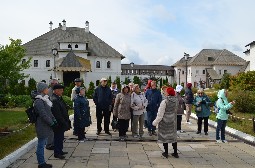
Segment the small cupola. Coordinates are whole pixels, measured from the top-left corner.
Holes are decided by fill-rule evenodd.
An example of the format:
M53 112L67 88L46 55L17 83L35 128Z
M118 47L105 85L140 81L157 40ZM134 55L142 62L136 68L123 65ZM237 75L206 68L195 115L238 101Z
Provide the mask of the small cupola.
M88 33L89 33L89 22L87 20L85 23L85 32Z
M65 19L61 22L63 23L62 30L66 30L66 23Z
M51 20L49 24L51 26L49 27L51 32L53 23Z

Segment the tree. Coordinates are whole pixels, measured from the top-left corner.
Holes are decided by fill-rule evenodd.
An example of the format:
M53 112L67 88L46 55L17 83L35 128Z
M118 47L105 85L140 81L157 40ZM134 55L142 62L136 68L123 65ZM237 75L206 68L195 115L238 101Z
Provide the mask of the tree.
M138 76L134 76L133 81L134 84L138 84L139 86L140 87L141 87L141 83L142 83L139 77Z
M117 88L120 90L121 90L121 86L120 77L118 75L115 80L116 84L117 84Z
M110 88L111 87L112 79L111 81L111 76L109 76L107 80L107 84Z
M230 86L230 74L229 73L225 73L222 78L220 84L221 89L228 89Z
M124 85L125 83L127 86L130 82L130 81L129 77L125 77Z
M31 58L27 59L29 60L24 60L25 53L25 49L22 45L21 47L22 41L19 39L15 40L10 38L11 43L8 45L2 46L4 45L0 45L0 79L2 87L5 89L7 85L7 82L13 80L23 80L25 77L29 76L22 73L20 72L30 67L30 64Z
M36 82L34 78L30 78L28 82L28 91L29 93L27 94L30 94L32 90L36 90Z
M89 83L89 87L86 93L86 97L89 98L93 98L93 96L95 88L94 83L92 81Z

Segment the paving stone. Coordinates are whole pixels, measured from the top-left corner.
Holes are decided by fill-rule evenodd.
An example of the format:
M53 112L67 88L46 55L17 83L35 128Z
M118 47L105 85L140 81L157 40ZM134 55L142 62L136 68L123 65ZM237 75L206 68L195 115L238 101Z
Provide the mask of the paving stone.
M181 152L186 151L196 151L193 149L189 146L178 146L178 150Z
M201 144L189 144L190 147L194 149L199 148L203 148L207 149L207 147L205 145Z
M166 165L170 164L169 160L165 158L161 157L162 158L149 158L149 160L152 166L153 165Z
M109 167L113 166L111 165L116 165L114 166L119 165L120 167L125 166L129 166L129 161L128 157L110 157L109 162Z
M162 151L161 150L159 151L146 151L147 156L150 157L162 157Z
M105 153L105 154L109 153L109 148L93 148L92 151L92 153L96 154L94 153L101 154Z

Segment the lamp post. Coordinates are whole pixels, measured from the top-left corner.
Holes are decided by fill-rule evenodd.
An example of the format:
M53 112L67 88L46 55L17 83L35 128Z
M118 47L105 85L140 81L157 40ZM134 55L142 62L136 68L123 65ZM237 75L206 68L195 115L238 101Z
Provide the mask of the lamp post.
M52 47L52 52L54 60L53 64L54 64L53 70L54 72L54 78L56 78L56 70L55 72L56 68L56 64L55 57L57 56L58 52L57 48L55 46L53 49Z
M187 74L188 70L187 61L188 63L189 54L188 54L184 52L184 58L186 62L185 67L186 65L186 86L187 84Z
M180 84L180 75L181 69L178 69L179 75L179 86Z

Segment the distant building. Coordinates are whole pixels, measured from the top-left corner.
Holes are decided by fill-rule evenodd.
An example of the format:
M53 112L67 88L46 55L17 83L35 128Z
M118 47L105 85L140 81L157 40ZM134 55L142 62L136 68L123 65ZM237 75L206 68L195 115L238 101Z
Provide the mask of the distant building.
M255 41L254 41L250 43L245 46L245 47L249 47L249 49L248 49L243 53L246 55L244 59L247 61L247 65L245 69L245 71L254 71L255 69Z
M128 64L121 64L121 80L124 81L126 77L127 78L128 78L132 81L134 76L136 76L140 78L141 80L146 79L156 78L157 79L161 78L165 79L167 78L169 83L172 84L173 84L174 80L174 69L172 66L158 65L139 65L132 63Z
M60 22L58 28L52 29L52 22L50 22L50 31L24 44L26 52L25 60L32 56L31 67L22 72L31 76L26 80L26 84L29 78L33 78L37 81L46 80L47 82L51 78L57 78L66 85L69 85L76 78L83 78L86 86L88 86L90 81L94 82L96 84L101 78L111 76L113 80L117 76L121 77L121 60L125 57L94 34L89 31L89 22L86 20L85 28L71 27L66 27L66 21L62 20L63 26ZM52 48L56 48L58 51L55 57L53 55Z
M192 84L196 87L209 87L215 83L219 83L224 73L231 73L229 74L234 75L239 72L244 71L244 67L246 66L246 61L242 58L225 49L221 50L215 49L203 49L197 54L193 57L188 57L187 64L187 82ZM175 80L178 84L183 82L186 86L186 61L183 57L173 65L175 72Z

